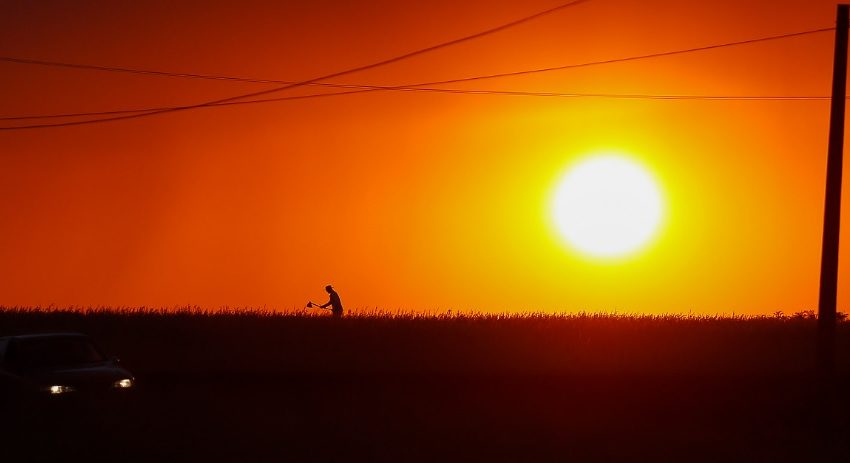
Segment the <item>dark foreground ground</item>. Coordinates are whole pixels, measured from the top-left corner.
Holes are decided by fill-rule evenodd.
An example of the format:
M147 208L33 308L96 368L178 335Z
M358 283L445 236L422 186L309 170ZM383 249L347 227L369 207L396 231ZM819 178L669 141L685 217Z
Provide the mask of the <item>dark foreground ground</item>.
M770 462L849 461L850 403L847 361L848 326L840 328L839 376L831 389L815 382L812 368L814 324L812 320L644 319L601 317L498 319L325 319L292 317L17 313L0 311L0 335L47 330L77 330L89 334L109 353L118 355L139 380L135 394L112 401L56 401L2 416L0 461L362 461L659 462Z

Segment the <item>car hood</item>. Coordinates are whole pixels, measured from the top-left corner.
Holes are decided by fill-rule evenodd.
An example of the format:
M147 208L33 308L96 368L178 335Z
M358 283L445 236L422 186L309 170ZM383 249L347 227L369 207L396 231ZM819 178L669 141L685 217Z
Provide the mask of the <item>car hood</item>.
M116 366L111 362L100 363L70 366L62 366L29 370L21 374L33 382L45 386L56 384L81 387L111 386L114 381L126 378L134 378L129 371Z

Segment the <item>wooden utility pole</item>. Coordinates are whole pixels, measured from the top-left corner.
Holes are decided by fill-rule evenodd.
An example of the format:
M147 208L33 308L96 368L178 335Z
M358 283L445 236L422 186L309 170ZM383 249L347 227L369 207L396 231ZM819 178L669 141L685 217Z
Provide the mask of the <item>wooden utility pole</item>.
M839 241L843 154L848 51L848 24L850 20L850 5L840 4L837 8L837 19L834 52L834 60L827 170L823 236L818 314L818 366L821 373L830 377L834 368Z

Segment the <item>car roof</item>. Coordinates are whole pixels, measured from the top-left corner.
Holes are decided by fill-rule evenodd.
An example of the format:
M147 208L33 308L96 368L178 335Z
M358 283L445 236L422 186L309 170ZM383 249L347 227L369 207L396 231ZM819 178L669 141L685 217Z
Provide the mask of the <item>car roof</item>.
M88 339L88 337L82 333L68 332L57 332L55 333L38 333L0 337L0 363L1 365L4 361L9 344L11 340L20 341L65 338L81 338Z
M24 340L45 339L49 338L72 337L80 337L87 338L87 336L81 333L71 332L56 332L54 333L38 333L18 335L0 337L0 341L17 340Z

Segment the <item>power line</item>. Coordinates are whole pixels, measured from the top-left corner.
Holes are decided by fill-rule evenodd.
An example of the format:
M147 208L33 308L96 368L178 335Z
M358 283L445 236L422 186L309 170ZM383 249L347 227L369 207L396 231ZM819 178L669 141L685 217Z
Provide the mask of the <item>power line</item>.
M37 115L0 117L0 120L18 120L39 119L62 118L91 116L124 114L157 111L161 111L176 108L180 108L183 106L164 106L162 107L101 111ZM300 95L267 99L240 101L234 101L202 106L202 108L212 108L228 106L254 104L317 98L321 97L336 96L372 91L374 90L353 90L355 91ZM0 127L0 130L5 130L21 128L31 128L28 126L20 127Z
M379 87L374 90L382 90L416 92L430 92L472 95L496 95L542 97L575 98L641 99L660 100L715 100L738 101L807 101L830 100L829 96L793 96L771 95L706 95L684 94L639 94L617 93L588 93L546 92L455 89L408 87ZM316 97L340 95L345 93L338 93L305 95L301 97ZM277 101L281 99L270 99L268 100L254 100L238 103L260 103Z
M540 97L569 98L579 99L585 98L625 99L640 100L691 100L714 101L825 101L831 98L827 96L754 95L710 95L688 94L639 94L617 93L582 93L481 90L405 87L384 87L373 90L417 92L426 92L471 95L494 95ZM0 120L14 121L19 120L63 118L138 113L169 109L173 107L148 108L86 112L0 117ZM302 95L267 99L229 102L206 106L210 108L225 106L256 104L345 95L364 92L362 89L357 91ZM28 128L28 126L20 127L0 127L0 129Z
M378 89L385 89L456 83L524 75L619 63L691 53L735 46L746 45L816 34L835 30L835 26L756 38L698 47L619 58L542 68L476 76L393 87L367 86L356 84L339 84L320 82L316 79L308 82L299 82L302 85L337 87L374 87ZM142 69L83 64L0 56L0 60L13 63L82 69L89 70L159 76L254 83L300 84L296 81L292 81L273 79L264 79L217 75L189 73L181 73Z
M706 46L671 51L654 53L614 59L595 61L551 67L478 76L434 82L427 84L432 85L466 82L490 79L525 75L580 68L658 58L730 47L753 44L810 35L835 30L835 27L829 27L804 31L724 43Z
M274 102L343 95L376 91L410 91L481 95L504 95L573 98L605 98L628 99L680 100L795 101L825 100L829 97L813 96L746 96L724 95L662 95L640 94L583 93L537 92L454 89L424 87L431 85L439 85L563 70L656 58L784 39L826 32L836 29L832 27L783 34L685 49L545 68L405 85L401 86L385 86L312 82L306 83L267 79L254 79L229 76L181 73L35 60L7 57L0 57L0 61L87 69L91 70L214 80L224 80L257 83L277 83L311 85L337 88L356 89L348 91L244 101L221 100L215 103L199 105L198 107L211 107ZM170 106L156 108L40 115L0 117L0 120L18 120L111 115L131 115L112 118L26 126L0 127L3 130L57 127L107 121L141 116L145 113L157 114L162 112L194 108L190 106Z
M589 2L594 0L573 0L571 1L509 22L483 31L444 42L386 59L302 81L290 83L278 87L195 104L167 108L144 113L140 113L80 121L75 121L49 125L53 127L80 125L106 122L139 118L167 113L193 109L274 93L337 77L383 66L404 60L427 53L490 35L563 10L567 8ZM0 130L7 130L10 128L0 128ZM39 128L32 126L26 128Z

